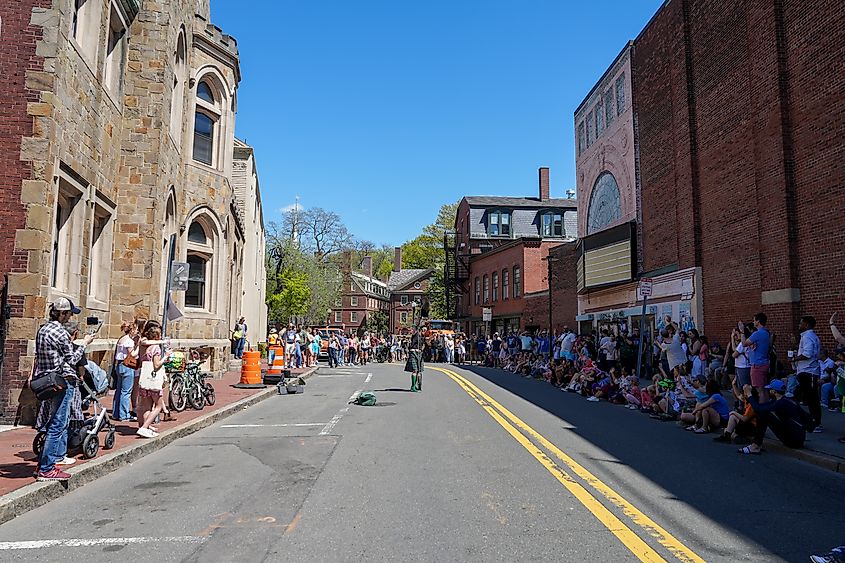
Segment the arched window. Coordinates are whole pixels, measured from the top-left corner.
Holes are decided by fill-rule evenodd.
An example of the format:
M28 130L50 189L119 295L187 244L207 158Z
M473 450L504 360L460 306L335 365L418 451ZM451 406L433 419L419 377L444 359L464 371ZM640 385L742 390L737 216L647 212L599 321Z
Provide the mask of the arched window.
M588 234L592 234L601 230L618 220L621 216L621 199L619 187L613 175L609 172L604 172L597 179L592 190L588 211L587 226Z
M220 131L224 105L222 89L217 87L212 81L213 75L208 78L201 79L197 84L196 95L196 105L194 121L193 160L212 166L217 166L219 148L221 144Z
M184 30L179 33L175 55L173 87L172 93L170 133L176 143L177 148L181 151L181 138L183 127L184 86L187 79L186 54L186 42Z
M488 212L488 217L487 232L488 236L511 236L510 222L511 224L509 211L494 210Z
M215 257L218 240L218 233L216 224L208 215L203 214L193 219L188 229L186 245L186 261L190 266L188 286L185 296L185 306L189 308L202 309L207 311L214 312L213 287L215 283L216 262Z
M546 211L541 214L541 235L544 237L564 237L563 214L559 211Z
M207 244L208 242L207 238L208 238L204 228L198 221L194 221L191 225L188 231L188 241L193 242L200 244Z
M521 295L521 270L519 266L513 266L513 297L516 298Z
M167 200L166 207L164 226L162 234L162 254L160 280L162 303L166 297L165 293L167 289L167 274L171 257L171 236L176 234L177 230L176 219L176 206L175 193L172 187Z
M202 100L210 104L214 104L215 102L214 96L212 91L210 87L207 82L201 82L197 89L197 97Z

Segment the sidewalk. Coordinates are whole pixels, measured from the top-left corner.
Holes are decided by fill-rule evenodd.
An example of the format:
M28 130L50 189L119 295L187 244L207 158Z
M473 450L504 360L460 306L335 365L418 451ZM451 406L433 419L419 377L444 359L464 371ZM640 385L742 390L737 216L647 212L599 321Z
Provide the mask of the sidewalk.
M32 443L36 433L32 427L20 427L0 433L0 523L7 521L21 512L34 508L72 489L165 446L176 439L194 432L259 401L277 394L275 386L255 389L239 389L232 386L240 381L240 372L226 372L221 379L210 380L215 387L216 403L199 411L188 408L179 414L174 411L175 421L157 423L160 436L151 440L136 437L137 423L115 422L117 432L114 449L108 451L102 448L105 433L100 434L101 447L97 456L89 461L77 455L75 464L64 469L74 476L69 482L70 488L57 482L37 483L33 477L36 467L36 459L32 449ZM113 392L109 391L107 396L100 398L101 403L111 412ZM309 377L317 368L291 370L293 375Z

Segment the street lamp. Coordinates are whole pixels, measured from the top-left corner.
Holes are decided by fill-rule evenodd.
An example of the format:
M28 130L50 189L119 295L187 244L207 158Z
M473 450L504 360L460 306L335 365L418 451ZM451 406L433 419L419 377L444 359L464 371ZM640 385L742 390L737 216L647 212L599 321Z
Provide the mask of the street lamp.
M550 351L551 349L552 328L553 314L553 304L551 280L552 274L552 264L560 261L560 259L549 255L542 259L547 262L548 273L547 274L547 279L549 303L548 312L548 334L550 345Z

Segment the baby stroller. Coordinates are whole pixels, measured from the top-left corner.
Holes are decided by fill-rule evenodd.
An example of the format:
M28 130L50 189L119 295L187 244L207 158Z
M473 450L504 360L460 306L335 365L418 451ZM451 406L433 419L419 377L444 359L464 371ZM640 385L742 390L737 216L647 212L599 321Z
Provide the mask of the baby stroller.
M110 419L106 409L99 400L98 393L104 393L108 386L108 381L103 371L93 362L89 361L84 376L80 382L79 392L81 393L83 412L93 405L93 414L80 421L73 421L69 422L67 448L68 454L81 452L85 459L90 459L96 456L100 446L98 434L103 431L107 433L102 447L108 450L114 448L116 430ZM46 432L39 431L33 441L32 447L35 454L40 457L46 438Z
M390 347L386 345L381 344L376 347L375 354L375 360L379 363L384 363L389 361Z

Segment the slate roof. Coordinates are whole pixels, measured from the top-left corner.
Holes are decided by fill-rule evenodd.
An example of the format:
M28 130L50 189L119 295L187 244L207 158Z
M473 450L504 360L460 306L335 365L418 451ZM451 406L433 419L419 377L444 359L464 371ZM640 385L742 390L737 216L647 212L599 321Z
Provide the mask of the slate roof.
M576 199L561 198L552 198L545 200L540 200L539 198L527 197L484 196L468 196L464 198L470 206L498 206L512 208L522 207L525 208L551 208L555 207L570 208L578 207Z
M404 287L413 282L419 279L422 279L434 271L430 269L404 269L400 271L391 273L387 283L388 287L391 291L395 291L400 288Z

